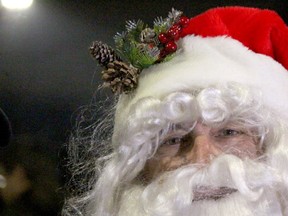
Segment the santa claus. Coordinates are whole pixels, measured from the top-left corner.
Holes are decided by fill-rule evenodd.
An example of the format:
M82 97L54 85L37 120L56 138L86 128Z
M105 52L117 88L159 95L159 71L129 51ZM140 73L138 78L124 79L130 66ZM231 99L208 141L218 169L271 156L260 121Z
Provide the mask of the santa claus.
M111 87L112 91L120 95L115 108L113 134L110 143L105 142L100 135L97 141L94 135L108 128L105 122L96 127L92 136L83 138L75 137L71 139L71 146L79 144L89 149L88 154L81 155L94 157L92 170L94 174L86 187L87 191L69 200L63 214L106 216L198 216L202 215L225 216L273 216L288 215L288 76L288 28L280 17L273 11L241 7L227 7L212 9L191 19L186 17L179 11L173 9L166 19L156 18L153 28L149 28L142 22L127 22L127 31L115 37L116 47L122 57L117 56L111 48L100 42L95 42L91 48L92 54L104 68L102 74L105 86ZM70 151L75 155L75 146Z

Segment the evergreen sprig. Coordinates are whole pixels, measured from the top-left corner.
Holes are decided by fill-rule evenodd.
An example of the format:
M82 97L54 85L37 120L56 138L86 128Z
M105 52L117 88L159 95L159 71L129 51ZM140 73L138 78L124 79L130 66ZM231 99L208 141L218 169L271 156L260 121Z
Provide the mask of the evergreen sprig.
M180 18L183 13L182 12L177 10L173 8L172 9L171 13L170 11L167 18L165 19L164 19L161 17L157 17L154 21L154 31L158 34L163 33L161 32L166 32L173 24L178 22Z
M138 68L139 68L143 69L148 67L155 63L155 61L157 61L160 51L157 47L151 48L148 47L148 45L142 44L140 45L136 43L132 43L129 55L129 59L132 65Z
M126 24L126 31L122 33L117 33L117 34L114 38L117 52L130 62L132 65L140 69L146 68L153 64L158 58L160 51L158 53L158 49L157 47L151 48L146 44L141 42L140 39L141 32L146 28L148 27L143 21L139 20L137 22L135 21L128 21Z
M159 34L163 32L166 32L169 28L170 27L168 22L161 17L157 17L154 21L154 30L156 34Z
M178 22L183 13L182 11L179 11L173 8L172 7L172 11L170 13L169 11L168 18L167 18L171 24L174 23Z
M169 12L168 16L165 20L161 17L157 17L154 21L154 25L152 31L154 31L156 36L154 39L150 40L152 44L141 40L141 34L143 31L148 29L148 25L141 20L136 21L134 20L127 21L125 26L127 30L121 33L117 33L115 37L114 37L116 48L117 53L124 59L130 63L135 67L139 68L141 70L148 67L153 64L159 59L160 49L158 46L159 42L157 35L168 30L172 25L178 21L182 14L182 12L172 8L172 12Z

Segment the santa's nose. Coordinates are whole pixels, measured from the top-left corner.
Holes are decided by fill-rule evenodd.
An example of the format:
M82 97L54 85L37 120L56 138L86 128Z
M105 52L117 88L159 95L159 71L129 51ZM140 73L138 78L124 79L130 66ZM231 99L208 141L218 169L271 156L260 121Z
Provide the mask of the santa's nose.
M192 146L188 152L186 152L187 156L190 160L188 161L191 163L204 164L208 164L214 158L221 154L222 152L217 146L215 139L210 133L210 129L208 127L201 124L197 124L194 130L193 134L193 138L191 141L191 146Z

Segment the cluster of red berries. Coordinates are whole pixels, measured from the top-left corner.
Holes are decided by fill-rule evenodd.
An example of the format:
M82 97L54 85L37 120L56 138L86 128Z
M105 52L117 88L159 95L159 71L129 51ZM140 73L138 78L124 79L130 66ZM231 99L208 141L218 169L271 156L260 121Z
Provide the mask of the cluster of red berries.
M158 38L161 44L163 44L164 48L161 50L160 54L160 58L163 58L169 54L170 54L176 51L177 49L177 44L174 42L180 38L180 34L183 28L184 28L188 25L189 21L189 18L185 16L181 16L179 20L179 21L169 28L169 30L165 33L160 33L158 36Z

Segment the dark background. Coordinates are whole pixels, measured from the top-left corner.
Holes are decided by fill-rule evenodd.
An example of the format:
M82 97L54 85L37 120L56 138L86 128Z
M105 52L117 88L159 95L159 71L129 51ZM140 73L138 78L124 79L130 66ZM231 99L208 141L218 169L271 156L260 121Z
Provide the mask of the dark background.
M249 1L245 0L223 1L218 0L202 1L175 1L169 0L148 1L138 0L104 1L96 0L92 1L78 0L34 0L32 7L23 11L10 11L0 7L0 106L6 113L10 119L13 130L14 138L24 134L36 135L49 140L50 146L45 146L51 153L51 157L57 156L60 146L67 141L71 130L74 124L74 115L81 106L89 104L100 81L100 70L90 56L88 49L93 40L101 40L113 46L113 39L114 33L124 31L125 20L140 19L151 24L158 15L165 18L172 7L183 11L185 15L192 17L212 7L230 5L238 5L274 9L288 22L288 1L280 0L257 0Z

